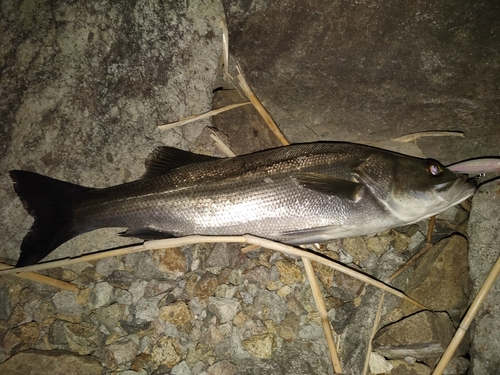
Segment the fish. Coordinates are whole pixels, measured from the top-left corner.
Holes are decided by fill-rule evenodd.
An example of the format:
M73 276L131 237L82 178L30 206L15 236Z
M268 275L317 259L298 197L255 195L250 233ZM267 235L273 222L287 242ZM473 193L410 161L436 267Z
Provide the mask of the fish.
M413 223L434 215L468 198L475 191L476 183L465 175L454 173L435 160L416 158L359 144L340 142L318 142L292 145L230 158L218 158L189 152L166 146L157 147L146 159L146 173L139 180L104 188L92 188L58 180L32 172L19 170L10 171L14 189L26 210L34 219L33 225L22 241L20 256L16 266L21 267L37 263L62 244L83 233L107 227L128 228L119 235L147 240L183 236L195 234L208 236L249 234L289 244L311 244L338 238L375 234L391 228Z

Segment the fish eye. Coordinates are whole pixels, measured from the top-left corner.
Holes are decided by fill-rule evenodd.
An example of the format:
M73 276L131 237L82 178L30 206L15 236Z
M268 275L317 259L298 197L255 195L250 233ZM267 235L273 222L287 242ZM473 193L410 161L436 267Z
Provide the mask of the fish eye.
M436 176L440 174L443 170L443 169L439 164L432 162L428 164L427 169L427 170L431 175Z

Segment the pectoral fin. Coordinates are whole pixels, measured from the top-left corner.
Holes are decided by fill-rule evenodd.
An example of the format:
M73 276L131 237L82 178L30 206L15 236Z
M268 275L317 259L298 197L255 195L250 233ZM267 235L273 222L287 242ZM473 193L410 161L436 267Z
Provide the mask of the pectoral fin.
M357 182L335 178L327 175L316 173L305 172L295 174L293 177L297 182L302 187L328 195L336 196L340 198L347 199L356 202L362 198L364 191L364 186Z

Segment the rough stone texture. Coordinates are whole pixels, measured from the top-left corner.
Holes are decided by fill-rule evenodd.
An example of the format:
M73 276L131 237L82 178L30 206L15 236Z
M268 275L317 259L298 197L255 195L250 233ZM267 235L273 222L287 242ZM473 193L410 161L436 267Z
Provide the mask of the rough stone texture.
M393 370L389 373L392 375L430 375L432 371L429 367L422 363L418 363L410 364L403 360L391 360L390 362L393 366Z
M369 365L371 374L381 374L390 373L394 366L387 360L386 361L385 357L375 352L372 352L370 356Z
M467 255L467 240L461 236L453 236L442 240L432 247L420 260L405 290L406 294L415 300L423 302L432 311L445 311L458 322L468 306L468 297L470 293L470 278L468 272L469 267ZM400 305L405 315L409 315L417 311L417 307L405 301Z
M27 351L18 353L5 362L0 364L0 373L14 375L36 375L40 374L63 375L71 374L92 375L102 375L102 367L96 358L89 356L80 356L61 350L53 350L49 351L37 350L29 350Z
M0 213L3 243L0 257L16 260L22 238L33 222L16 198L6 171L16 168L28 169L80 184L101 187L137 179L143 172L143 160L154 147L164 144L220 156L209 136L206 120L162 133L155 126L204 111L238 99L236 93L222 92L212 95L222 38L218 24L224 13L220 1L117 1L86 4L38 0L2 3L0 71ZM441 138L419 143L427 155L449 162L466 157L498 154L498 7L480 2L453 1L449 3L367 1L342 3L338 1L270 2L244 0L226 2L232 49L247 78L290 141L345 140L381 140L419 130L449 129L466 131L466 139ZM39 327L38 341L27 339L11 348L14 353L25 345L70 349L71 343L91 336L67 337L65 326L97 328L101 334L99 345L86 345L100 361L110 366L104 374L203 374L226 360L236 365L238 374L333 374L326 343L300 260L286 272L288 285L279 279L276 253L264 250L242 255L237 244L190 246L157 254L147 252L71 267L79 276L75 281L86 289L77 296L10 277L0 279L0 330L5 331L36 321ZM379 294L345 279L333 291L332 284L341 277L327 269L317 268L333 326L341 335L341 357L346 374L360 375ZM214 119L215 130L238 154L279 145L249 105ZM383 279L408 257L408 237L386 234L364 240L364 249L351 248L363 270ZM136 241L117 237L118 228L87 233L63 246L47 259L77 255ZM274 334L276 346L270 359L256 358L241 346L244 339ZM174 313L174 323L158 318L162 308L185 302L193 313L189 323L179 326ZM211 298L229 298L242 309L229 321L221 324L222 311L207 308ZM104 282L114 288L102 307L95 308L97 285ZM352 263L354 258L340 248L341 240L328 245L331 257ZM55 277L72 280L76 276L59 269L48 272ZM411 249L424 238L420 232L411 233ZM110 347L122 358L106 362ZM416 145L405 145L402 150L422 154ZM0 349L0 363L12 354Z
M253 336L241 342L246 349L249 353L259 358L270 358L276 348L276 336L272 334L265 334Z
M500 235L500 181L492 181L480 187L473 199L469 223L469 255L470 269L474 292L471 299L475 296L500 255L500 245L499 241ZM500 372L500 359L498 355L500 351L500 322L498 318L500 314L500 280L498 277L479 309L472 325L471 367L470 374L477 375L492 373Z
M406 357L413 357L419 359L438 358L442 355L453 335L454 331L453 325L446 313L433 313L429 311L422 311L395 323L384 327L375 335L373 342L373 350L391 359L400 359Z
M428 1L409 3L402 1L325 2L317 0L294 2L224 1L230 35L230 51L241 66L249 83L291 142L326 140L379 141L419 131L434 130L458 130L466 132L466 140L458 138L439 138L419 143L426 155L447 163L468 158L498 153L499 93L500 68L496 62L500 56L500 9L497 4L488 1L470 2L466 0L456 0L444 3Z

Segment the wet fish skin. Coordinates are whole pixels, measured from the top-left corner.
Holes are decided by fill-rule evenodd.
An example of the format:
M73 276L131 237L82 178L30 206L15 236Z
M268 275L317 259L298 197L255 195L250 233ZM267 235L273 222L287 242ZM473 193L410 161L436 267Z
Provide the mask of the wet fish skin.
M129 228L123 235L147 239L194 234L211 235L238 235L248 233L275 240L295 244L325 241L329 239L375 233L397 226L418 221L435 214L465 199L474 192L475 183L446 169L436 161L419 159L357 144L327 142L296 145L225 159L212 158L166 147L157 149L147 161L147 172L143 179L103 189L82 187L24 171L11 171L15 189L27 210L35 219L33 226L23 241L18 266L28 265L38 262L61 244L80 234L103 227L124 227Z

